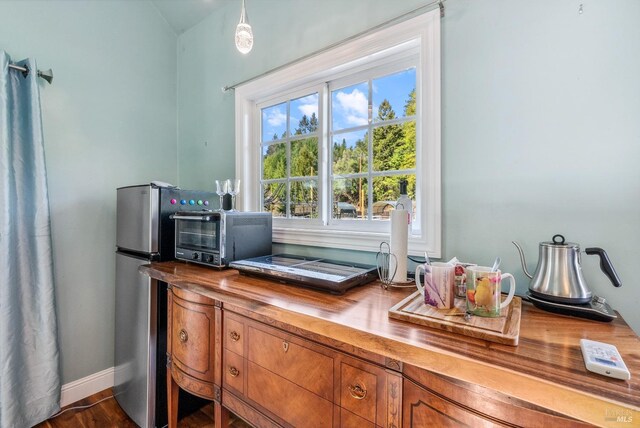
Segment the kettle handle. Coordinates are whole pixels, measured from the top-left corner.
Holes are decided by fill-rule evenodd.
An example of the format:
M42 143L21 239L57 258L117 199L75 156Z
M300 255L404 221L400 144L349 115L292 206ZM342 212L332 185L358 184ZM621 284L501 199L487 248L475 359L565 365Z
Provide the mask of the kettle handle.
M622 285L621 281L614 268L606 252L602 248L594 247L584 249L587 255L598 255L600 258L600 268L611 281L615 287L619 287Z

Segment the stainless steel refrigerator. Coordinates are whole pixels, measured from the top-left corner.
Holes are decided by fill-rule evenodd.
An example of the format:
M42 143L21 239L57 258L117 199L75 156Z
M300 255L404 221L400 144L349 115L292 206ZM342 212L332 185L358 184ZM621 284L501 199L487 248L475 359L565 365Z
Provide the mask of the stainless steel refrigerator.
M166 394L166 284L153 280L137 271L139 267L152 261L174 260L175 224L168 216L176 212L209 209L209 202L217 199L214 193L184 190L151 184L117 188L116 282L115 307L115 364L114 395L121 407L134 422L142 427L163 427L167 422Z

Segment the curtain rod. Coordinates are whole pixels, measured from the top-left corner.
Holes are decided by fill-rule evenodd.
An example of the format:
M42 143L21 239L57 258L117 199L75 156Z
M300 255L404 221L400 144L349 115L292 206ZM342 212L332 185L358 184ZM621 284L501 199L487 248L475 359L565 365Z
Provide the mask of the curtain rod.
M438 7L440 10L440 18L444 17L444 0L436 0L424 5L403 14L340 41L287 63L245 80L221 88L222 92L224 93L237 87L263 77L270 74L312 57L356 39L376 31L406 20L416 15L420 12L424 12L432 10Z
M45 80L52 85L53 75L52 69L42 71L37 69L37 75ZM25 78L29 75L30 71L29 67L25 65L24 67L12 64L9 64L9 68L22 72L22 73Z

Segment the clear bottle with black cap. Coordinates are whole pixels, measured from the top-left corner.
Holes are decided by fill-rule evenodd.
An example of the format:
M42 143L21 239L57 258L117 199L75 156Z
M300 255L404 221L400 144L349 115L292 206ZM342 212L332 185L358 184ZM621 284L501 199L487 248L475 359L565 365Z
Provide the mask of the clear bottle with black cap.
M396 209L403 209L408 211L408 225L411 225L413 208L412 201L408 196L407 191L408 183L406 179L401 179L399 182L400 195L396 203Z

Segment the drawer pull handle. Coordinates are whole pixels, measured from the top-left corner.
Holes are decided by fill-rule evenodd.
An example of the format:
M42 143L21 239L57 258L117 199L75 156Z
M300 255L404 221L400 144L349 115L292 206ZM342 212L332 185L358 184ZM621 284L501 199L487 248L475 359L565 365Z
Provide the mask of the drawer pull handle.
M182 328L179 332L179 338L182 343L187 342L188 338L188 336L187 332L183 329Z
M365 398L367 394L367 390L357 383L356 385L350 385L348 388L350 395L354 398L358 400L361 400Z
M235 331L235 330L230 332L230 337L233 342L237 342L240 338L240 334Z
M232 366L230 367L229 368L229 374L233 377L235 378L236 377L239 375L239 370L236 368Z
M289 347L289 343L285 341L284 340L282 344L284 352L286 353L288 351Z

